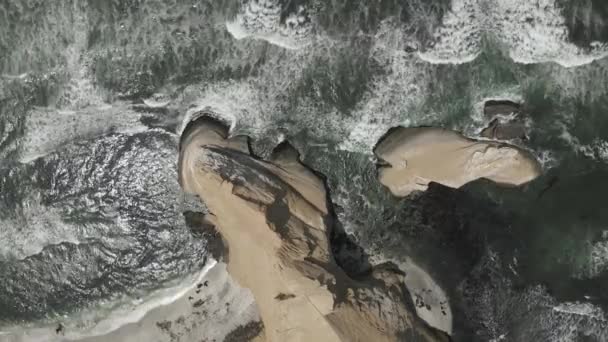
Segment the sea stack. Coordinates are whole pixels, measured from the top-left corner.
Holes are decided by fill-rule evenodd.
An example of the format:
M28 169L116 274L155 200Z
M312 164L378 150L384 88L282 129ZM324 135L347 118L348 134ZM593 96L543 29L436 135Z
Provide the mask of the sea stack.
M456 132L440 128L427 127L409 128L399 127L389 131L376 147L374 151L381 164L378 175L381 183L389 188L395 196L406 196L416 190L425 191L431 181L453 188L458 188L469 182L482 178L490 180L502 185L517 186L530 182L541 174L541 166L534 156L522 149L512 145L491 141L479 141L468 138Z
M364 279L353 280L336 264L330 248L329 237L334 223L327 199L327 192L323 179L299 162L299 153L286 142L278 146L269 162L260 160L250 154L246 137L229 137L227 126L203 115L189 123L182 135L180 145L179 172L180 182L185 191L198 194L211 212L205 219L219 231L229 248L228 272L243 286L252 290L264 324L264 340L276 342L308 341L449 341L448 335L430 327L417 316L403 281L404 274L390 264L379 265Z

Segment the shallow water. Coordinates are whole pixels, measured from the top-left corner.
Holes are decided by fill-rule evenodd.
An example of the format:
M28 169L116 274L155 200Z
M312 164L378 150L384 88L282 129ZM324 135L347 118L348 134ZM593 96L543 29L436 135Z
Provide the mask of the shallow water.
M231 122L234 132L253 136L255 152L264 157L283 138L293 142L309 165L326 175L340 223L377 260L402 261L410 257L431 273L450 295L456 340L559 341L603 341L606 337L608 300L602 290L608 280L608 218L604 213L608 151L608 58L601 58L607 38L608 7L600 1L540 1L544 9L527 18L515 12L533 3L509 0L509 11L490 0L468 1L385 0L372 3L352 0L252 1L5 1L0 3L0 271L0 321L6 327L60 321L89 326L112 310L105 310L86 324L78 315L83 309L132 305L152 291L172 285L202 270L207 241L190 233L181 212L201 209L181 195L175 174L177 135L186 112L205 107ZM457 192L439 188L398 201L376 182L372 147L390 127L433 125L456 129L474 137L487 122L480 109L487 98L504 98L525 102L532 129L525 146L544 162L545 175L522 190L500 189L480 181ZM449 31L451 15L472 12L466 34ZM529 24L537 35L533 42L521 39ZM239 40L229 32L226 22L239 26ZM496 31L504 16L509 30ZM450 43L437 54L442 38ZM494 18L479 10L491 7Z

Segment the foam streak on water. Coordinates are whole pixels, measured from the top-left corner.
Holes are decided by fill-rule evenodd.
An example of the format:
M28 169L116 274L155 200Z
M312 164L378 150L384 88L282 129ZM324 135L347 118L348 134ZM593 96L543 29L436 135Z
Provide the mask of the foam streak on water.
M279 1L275 0L250 0L245 3L240 12L234 20L226 23L226 27L233 37L238 40L250 37L265 40L271 43L287 49L300 49L305 47L311 43L312 35L312 26L309 18L307 18L304 7L300 6L298 12L290 14L282 24L281 19L281 5Z
M534 63L555 62L566 67L580 66L608 56L608 44L599 42L592 42L588 49L583 49L569 41L565 20L555 0L530 1L526 0L454 0L451 11L444 19L443 26L437 31L434 46L427 51L420 53L421 58L431 63L467 63L476 58L480 52L482 35L488 34L502 42L507 48L510 56L515 62L527 64Z

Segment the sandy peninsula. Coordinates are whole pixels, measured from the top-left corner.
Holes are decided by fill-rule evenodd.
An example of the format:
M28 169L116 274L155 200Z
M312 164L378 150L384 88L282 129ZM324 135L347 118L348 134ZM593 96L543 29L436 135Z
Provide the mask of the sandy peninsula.
M324 182L317 174L300 163L298 152L287 143L280 144L269 161L262 161L251 155L246 137L228 137L228 127L204 115L191 121L183 132L180 145L179 171L180 183L187 192L198 194L211 212L205 219L219 231L228 248L227 270L240 285L251 290L257 304L264 326L263 340L277 342L304 341L449 341L448 335L429 326L415 314L415 309L403 281L404 274L391 264L378 265L365 279L352 279L336 264L330 248L329 238L334 220L329 209L328 196Z

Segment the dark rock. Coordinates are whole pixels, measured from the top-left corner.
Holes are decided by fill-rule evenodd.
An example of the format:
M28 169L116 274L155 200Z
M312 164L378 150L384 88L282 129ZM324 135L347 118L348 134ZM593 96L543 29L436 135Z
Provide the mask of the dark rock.
M494 101L496 100L490 100L486 102L484 108L484 115L489 118L492 118L498 115L510 115L514 113L519 114L521 109L521 105L512 101L504 100Z
M508 100L496 101L492 100L486 102L484 108L484 116L492 120L487 127L481 131L480 136L490 139L503 140L511 140L516 139L527 140L527 128L525 122L523 121L524 113L520 104Z
M166 333L170 333L170 330L172 326L172 322L170 321L164 321L160 322L157 322L156 325L160 330Z
M527 140L527 132L526 127L524 123L520 121L516 121L504 123L501 123L498 119L494 119L489 123L488 127L482 130L480 134L481 136L489 139L506 140L511 140L516 139Z
M203 299L200 299L196 301L193 305L193 307L196 307L194 308L202 306L205 302Z
M186 224L195 236L204 236L206 239L209 252L214 259L219 260L227 261L228 255L228 249L221 236L217 231L214 225L207 220L205 213L190 211L185 211L183 213ZM197 289L201 287L198 283Z
M241 325L231 332L225 336L224 342L244 342L253 340L255 337L259 336L263 329L263 323L258 321L259 322L250 322L245 325Z
M279 293L275 298L276 300L281 301L293 298L295 298L295 295L291 294Z

